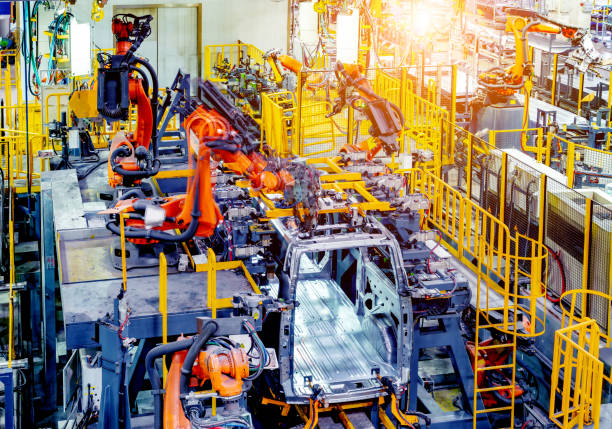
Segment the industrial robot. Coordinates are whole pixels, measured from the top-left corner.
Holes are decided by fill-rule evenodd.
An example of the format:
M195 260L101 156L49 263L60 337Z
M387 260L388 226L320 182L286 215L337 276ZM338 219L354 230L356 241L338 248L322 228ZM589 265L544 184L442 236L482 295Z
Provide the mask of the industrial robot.
M472 118L471 131L476 132L483 130L508 129L525 129L528 124L528 106L530 93L533 85L530 80L534 67L532 60L529 56L528 33L539 33L561 35L569 41L567 67L573 67L583 73L594 67L612 64L612 56L597 50L590 36L590 16L577 10L583 7L582 2L564 2L569 4L565 7L555 4L546 16L532 10L508 7L503 10L507 13L506 31L512 34L515 40L516 52L514 64L506 68L496 66L478 75L479 90L472 102ZM520 147L517 135L516 139L509 138L500 144ZM521 103L514 94L524 89L525 103ZM586 15L588 20L582 19Z
M129 135L119 131L111 141L108 162L108 178L111 188L140 186L142 180L154 176L159 171L161 163L157 158L157 127L158 81L156 72L149 62L135 54L142 42L150 35L152 16L148 15L138 17L131 14L118 14L113 17L112 30L117 42L116 55L98 54L99 67L97 79L97 109L100 115L109 122L129 119L130 104L137 106L137 122L135 131ZM145 75L144 69L150 76Z
M183 123L186 133L190 150L190 165L195 164L194 175L189 180L186 193L164 197L148 197L138 188L125 192L113 207L100 213L112 216L106 227L115 234L121 235L119 214L125 217L125 236L130 246L129 267L157 265L159 253L164 252L171 266L179 261L174 250L177 243L183 243L195 237L211 237L217 227L224 219L215 201L211 176L211 159L222 163L224 168L237 175L246 178L251 189L260 192L284 193L283 206L294 208L296 215L306 229L316 218L319 185L317 170L300 163L265 157L258 152L259 143L244 137L249 135L229 110L224 115L203 103L198 105L193 104L188 107L191 111ZM211 86L202 85L214 94L219 110L225 105L218 100L224 97ZM115 258L114 264L116 268L121 268L120 258ZM112 253L119 257L120 253L117 246ZM233 119L233 127L227 118ZM243 129L240 133L235 128Z
M370 148L368 140L359 143L349 142L340 149L340 154L350 154L363 153L368 161L372 161L377 154L382 150L389 156L399 150L398 140L399 134L403 128L404 118L399 107L375 93L366 78L362 74L359 66L355 64L344 64L338 60L336 64L335 73L338 83L338 90L339 96L336 100L332 110L326 117L333 116L341 112L344 107L348 105L365 115L372 125L369 131L375 142L374 147Z

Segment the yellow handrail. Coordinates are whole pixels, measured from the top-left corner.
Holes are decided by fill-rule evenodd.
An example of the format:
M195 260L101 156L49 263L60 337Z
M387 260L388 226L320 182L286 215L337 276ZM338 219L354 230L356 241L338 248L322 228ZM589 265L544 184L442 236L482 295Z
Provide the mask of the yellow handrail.
M600 411L603 379L603 362L599 360L600 332L599 328L594 320L590 319L555 331L555 340L551 384L549 418L558 426L563 429L570 429L578 425L582 428L586 425L591 425L595 429L599 429ZM557 407L557 396L560 396L560 407Z

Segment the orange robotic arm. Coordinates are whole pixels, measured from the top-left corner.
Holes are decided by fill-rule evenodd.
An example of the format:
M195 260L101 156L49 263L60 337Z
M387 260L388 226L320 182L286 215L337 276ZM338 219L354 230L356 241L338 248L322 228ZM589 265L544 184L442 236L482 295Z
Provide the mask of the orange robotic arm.
M338 61L336 65L336 77L338 81L338 91L340 96L336 99L334 107L328 117L339 113L346 104L350 104L355 110L363 111L372 125L369 132L376 142L375 148L370 149L367 145L367 141L357 144L350 142L339 150L346 153L366 151L368 161L373 159L382 148L389 155L399 150L397 139L404 126L404 118L399 107L375 93L366 78L362 74L359 66L355 64L349 64L345 65ZM358 94L351 93L354 89Z
M577 29L570 27L565 27L544 19L532 11L516 8L506 9L509 14L506 23L506 31L512 33L514 37L516 50L515 61L513 65L505 69L494 67L479 75L479 83L484 87L502 96L509 96L524 86L526 77L530 76L533 70L533 65L528 53L528 33L561 34L569 39L574 39L577 34Z
M290 190L295 181L293 175L285 169L279 168L272 172L268 161L258 153L252 152L247 155L234 143L233 136L234 132L225 118L213 110L207 110L200 105L183 123L189 140L195 135L197 142L197 163L194 177L189 180L186 194L160 198L147 198L138 190L130 191L111 209L100 212L104 214L129 214L126 222L125 235L127 239L137 244L143 244L161 241L174 242L184 242L195 236L208 237L213 234L222 216L213 198L210 165L211 154L216 158L224 161L226 167L250 180L253 188L266 192ZM121 234L118 219L107 223L107 228L117 235ZM163 231L176 230L183 231L178 235L173 235ZM189 145L191 151L196 152L190 141Z

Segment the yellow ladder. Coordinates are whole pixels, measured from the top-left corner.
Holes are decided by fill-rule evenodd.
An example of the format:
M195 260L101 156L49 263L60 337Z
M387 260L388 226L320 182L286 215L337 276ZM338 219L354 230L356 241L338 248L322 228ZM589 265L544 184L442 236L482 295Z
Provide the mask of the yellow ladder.
M545 327L545 320L537 316L536 301L542 299L546 292L547 251L541 243L519 234L507 241L499 238L495 244L494 234L483 234L479 236L476 302L476 328L474 350L474 392L473 429L477 428L479 417L488 413L509 412L509 428L514 428L516 383L516 369L517 337L533 337L543 334ZM487 408L479 400L483 393L509 391L509 405ZM491 371L504 371L508 382L501 385L485 387L478 384L479 375L485 375ZM491 330L505 335L508 341L503 343L480 345L480 334L482 330ZM481 354L510 351L505 360L482 366L477 363ZM529 278L530 289L526 290L519 285L519 278ZM491 313L496 313L501 321L492 321ZM532 249L524 254L519 254L519 249ZM522 320L521 327L517 324Z

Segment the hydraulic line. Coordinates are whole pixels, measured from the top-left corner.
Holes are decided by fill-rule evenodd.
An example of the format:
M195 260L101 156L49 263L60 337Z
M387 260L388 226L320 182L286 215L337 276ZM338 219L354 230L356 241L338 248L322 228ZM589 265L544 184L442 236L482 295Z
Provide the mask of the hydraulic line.
M181 369L180 380L180 393L181 399L188 395L189 391L189 384L194 363L199 354L200 350L204 347L213 334L217 331L218 327L217 323L211 320L205 324L199 337L190 346ZM191 413L185 407L184 401L182 400L181 401L185 415L189 418Z
M198 337L193 337L188 339L182 340L167 344L160 345L150 350L147 354L145 360L145 367L153 389L154 403L154 429L162 429L163 424L161 415L163 408L163 388L161 378L155 366L155 360L160 357L183 350L189 349Z

